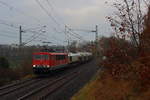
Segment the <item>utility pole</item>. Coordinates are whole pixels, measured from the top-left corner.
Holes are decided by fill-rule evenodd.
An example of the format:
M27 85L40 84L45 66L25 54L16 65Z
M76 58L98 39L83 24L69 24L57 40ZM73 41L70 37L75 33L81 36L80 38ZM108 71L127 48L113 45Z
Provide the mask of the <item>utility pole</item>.
M19 55L21 62L23 60L22 56L24 56L24 52L22 50L22 31L23 33L22 28L23 27L19 26Z
M97 24L94 30L89 30L79 29L75 29L76 31L80 31L91 32L95 33L95 53L97 57L98 55L98 26ZM67 35L66 31L67 33L66 29L67 31L67 26L65 26L65 32ZM69 45L69 39L68 41L68 47ZM71 30L73 30L72 28Z
M96 29L93 31L91 32L95 32L95 48L96 56L98 56L98 25L96 25Z
M98 56L98 26L96 24L96 32L95 33L96 37L94 38L96 38L95 42L96 50L96 56Z
M69 44L70 46L69 40L69 36L67 42L68 43L67 50L68 53L69 51ZM67 26L65 24L65 33L67 37Z
M22 45L22 33L23 31L21 25L19 28L19 45L20 49Z

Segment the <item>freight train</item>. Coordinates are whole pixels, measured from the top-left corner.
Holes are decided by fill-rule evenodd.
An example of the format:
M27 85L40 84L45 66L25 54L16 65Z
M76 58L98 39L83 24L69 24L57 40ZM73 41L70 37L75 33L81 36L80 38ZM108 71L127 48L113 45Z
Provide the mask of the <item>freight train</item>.
M36 74L45 74L55 70L61 69L65 67L69 67L75 65L84 63L90 61L92 58L92 53L86 52L70 53L58 53L42 52L35 52L37 53L33 53L33 60L32 64L33 68L33 72Z

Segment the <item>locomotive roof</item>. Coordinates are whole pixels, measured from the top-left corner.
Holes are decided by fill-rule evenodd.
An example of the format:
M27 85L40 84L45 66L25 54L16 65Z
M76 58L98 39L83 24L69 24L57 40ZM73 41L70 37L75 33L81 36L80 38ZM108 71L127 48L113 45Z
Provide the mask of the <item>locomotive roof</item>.
M32 53L34 54L38 55L36 54L41 54L54 55L67 55L67 53L55 53L51 52L53 53L49 52L34 52L36 53Z
M67 55L72 56L80 56L80 54L76 53L70 53Z

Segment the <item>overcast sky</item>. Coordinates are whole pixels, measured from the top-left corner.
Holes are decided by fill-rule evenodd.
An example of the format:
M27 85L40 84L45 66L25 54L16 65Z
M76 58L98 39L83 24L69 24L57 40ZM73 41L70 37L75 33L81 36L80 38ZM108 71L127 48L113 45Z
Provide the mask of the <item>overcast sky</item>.
M100 37L102 35L109 36L111 32L111 29L108 22L105 17L111 15L113 11L111 6L108 6L112 4L105 4L106 1L112 2L112 0L47 0L50 1L44 0L39 0L40 4L48 11L49 15L49 17L45 12L40 6L36 0L0 0L0 44L7 44L18 43L19 39L19 25L22 25L22 30L27 30L31 28L35 29L31 31L35 31L40 32L40 30L46 30L46 33L41 33L41 35L36 40L29 43L30 44L38 44L42 43L39 40L52 42L52 44L66 44L65 42L68 37L72 40L79 40L73 36L68 34L67 36L64 34L65 26L66 25L73 29L78 29L91 30L95 29L95 25L98 25L99 29L99 33ZM85 40L94 40L95 36L94 33L78 31L74 31L77 33L81 35L84 39ZM28 42L31 38L32 40L32 35L35 34L28 31L26 31L23 35L23 42ZM40 33L38 34L37 32L37 38ZM47 26L45 27L41 27L45 25ZM8 25L3 25L6 24Z

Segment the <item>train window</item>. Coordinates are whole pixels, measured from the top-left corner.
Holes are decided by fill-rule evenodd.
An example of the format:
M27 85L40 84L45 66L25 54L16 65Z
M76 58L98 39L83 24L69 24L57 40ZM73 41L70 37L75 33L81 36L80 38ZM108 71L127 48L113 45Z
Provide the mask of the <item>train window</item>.
M34 59L39 60L43 59L48 60L49 58L49 56L47 55L34 55Z
M34 57L33 58L37 60L41 59L41 55L34 55Z
M51 60L56 60L55 56L51 56Z
M63 61L66 57L64 54L62 57L62 59Z
M49 55L42 55L42 59L44 59L48 60L49 59Z
M65 59L65 55L56 55L56 60L64 60Z
M70 57L70 61L72 61L72 57Z
M56 60L59 60L59 56L57 54L56 56Z

